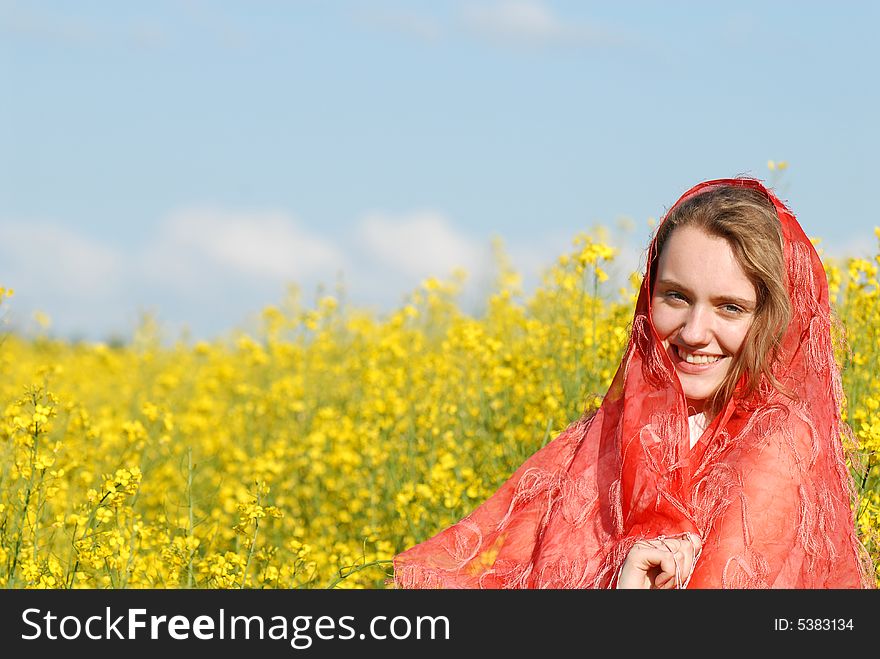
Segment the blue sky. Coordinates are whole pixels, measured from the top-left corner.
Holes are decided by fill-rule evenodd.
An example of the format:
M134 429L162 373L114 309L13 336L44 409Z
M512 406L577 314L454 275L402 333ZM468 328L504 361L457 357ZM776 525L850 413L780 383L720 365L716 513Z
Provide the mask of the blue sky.
M3 318L8 326L29 332L37 309L52 318L51 334L95 340L130 335L142 311L152 311L173 338L186 326L195 338L212 338L244 325L266 305L282 301L288 282L298 282L308 303L321 281L332 292L341 271L349 302L383 311L394 307L427 276L445 277L457 264L472 272L468 299L477 300L491 270L490 238L500 236L529 285L566 249L576 232L629 219L636 228L615 238L622 248L619 272L635 268L649 235L646 219L659 216L686 188L700 180L744 173L768 179L768 159L790 163L778 184L809 235L822 237L827 254L873 254L873 227L880 223L870 192L879 176L878 86L871 76L880 54L874 32L880 16L877 3L759 2L580 2L556 0L286 1L0 2L0 285L16 289Z

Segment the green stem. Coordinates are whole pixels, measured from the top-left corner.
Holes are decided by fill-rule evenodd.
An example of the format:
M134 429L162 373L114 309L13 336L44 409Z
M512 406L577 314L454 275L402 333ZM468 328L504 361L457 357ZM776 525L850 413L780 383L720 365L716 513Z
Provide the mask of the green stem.
M255 549L259 526L259 519L254 517L254 531L251 540L246 563L243 571L240 589L244 589L246 582L249 568ZM257 505L261 506L261 500L258 493L257 500Z
M190 445L187 452L188 464L187 495L188 512L189 510L188 521L189 525L188 532L188 537L192 537L194 525L193 512L192 489L193 472L192 457L192 449ZM194 577L192 561L195 552L194 548L190 553L187 566L187 587L191 589L194 583Z
M31 451L29 477L25 497L24 503L18 525L18 535L15 544L11 566L8 572L8 584L10 587L14 584L20 550L23 542L24 527L27 520L27 513L34 484L34 469L40 432L39 425L35 424ZM36 405L36 399L34 399L34 405Z
M368 568L380 565L393 564L393 560L387 559L385 560L378 560L363 564L351 570L345 574L341 574L344 568L340 568L339 572L340 576L328 585L326 589L333 589L336 585L356 573Z

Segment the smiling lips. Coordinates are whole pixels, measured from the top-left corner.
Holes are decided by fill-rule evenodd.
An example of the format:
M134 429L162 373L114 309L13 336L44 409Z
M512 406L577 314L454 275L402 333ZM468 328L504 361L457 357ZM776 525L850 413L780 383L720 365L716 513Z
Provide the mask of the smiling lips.
M721 355L715 355L697 354L689 352L679 346L674 345L673 348L677 356L685 362L692 365L705 365L712 364L721 360L725 356Z

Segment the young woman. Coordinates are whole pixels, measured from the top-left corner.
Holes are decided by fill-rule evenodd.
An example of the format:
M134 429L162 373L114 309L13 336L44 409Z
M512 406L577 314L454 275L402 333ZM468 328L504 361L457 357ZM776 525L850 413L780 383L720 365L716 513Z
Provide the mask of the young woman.
M395 557L395 586L406 588L852 588L873 586L870 560L855 535L852 508L856 495L840 438L849 432L839 415L843 392L832 350L828 290L821 261L791 212L756 179L740 178L702 182L683 195L661 222L648 253L648 268L636 306L629 343L609 391L597 412L576 421L554 440L526 461L494 495L462 521Z

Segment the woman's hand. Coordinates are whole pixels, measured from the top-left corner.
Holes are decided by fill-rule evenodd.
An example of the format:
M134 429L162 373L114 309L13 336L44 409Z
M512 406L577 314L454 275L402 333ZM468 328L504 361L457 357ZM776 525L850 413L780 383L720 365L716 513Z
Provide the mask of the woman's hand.
M702 544L698 535L694 533L684 533L673 537L661 536L652 540L641 540L632 547L624 562L618 580L617 589L672 589L678 586L683 587L689 580L697 558L700 553Z

